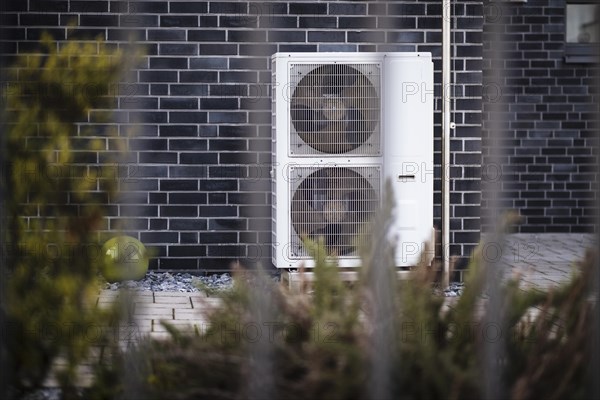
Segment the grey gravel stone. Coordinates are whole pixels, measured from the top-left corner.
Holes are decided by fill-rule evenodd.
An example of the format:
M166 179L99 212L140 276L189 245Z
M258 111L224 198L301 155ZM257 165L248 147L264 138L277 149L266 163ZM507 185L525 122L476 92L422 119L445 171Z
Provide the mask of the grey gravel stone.
M438 286L434 286L432 290L433 294L437 296L450 297L457 297L462 295L464 288L464 283L460 282L452 282L449 286L443 289Z
M205 288L212 290L225 290L230 289L233 285L233 280L230 274L226 273L203 276L196 276L189 273L174 273L149 271L143 279L136 281L126 281L114 283L106 283L103 289L112 290L118 290L124 288L142 291L163 291L186 292L198 292Z
M194 292L199 292L203 290L221 291L230 289L233 285L233 281L232 276L228 273L199 276L188 273L174 273L149 271L143 279L136 281L126 281L115 283L106 283L104 289L111 290L118 290L124 288L132 290L149 291ZM438 296L451 297L461 296L464 289L464 283L460 282L453 282L446 288L442 289L438 286L433 287L433 294ZM273 277L274 281L278 281L278 277Z

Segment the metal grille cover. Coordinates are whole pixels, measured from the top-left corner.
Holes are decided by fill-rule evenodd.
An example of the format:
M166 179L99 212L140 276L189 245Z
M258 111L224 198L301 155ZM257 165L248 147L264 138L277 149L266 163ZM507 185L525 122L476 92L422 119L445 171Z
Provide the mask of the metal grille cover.
M290 70L291 97L290 102L290 155L336 155L371 156L380 154L380 65L375 63L363 64L351 64L333 63L331 64L292 64Z
M291 232L289 254L290 259L307 258L308 254L302 242L305 237L314 240L322 238L329 253L340 257L349 256L356 256L355 239L366 233L367 224L379 206L381 186L381 171L379 166L351 167L313 167L295 166L290 169L291 224L293 228Z

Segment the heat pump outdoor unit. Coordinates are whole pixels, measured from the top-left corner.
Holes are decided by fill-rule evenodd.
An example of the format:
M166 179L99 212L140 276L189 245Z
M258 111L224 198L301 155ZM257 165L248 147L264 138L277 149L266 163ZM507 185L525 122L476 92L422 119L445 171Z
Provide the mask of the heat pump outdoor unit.
M395 241L397 266L412 266L418 263L427 242L432 241L433 221L433 66L430 53L275 53L272 58L272 132L273 148L272 193L273 215L273 262L276 267L293 269L303 265L310 268L313 264L303 240L322 238L329 253L338 257L340 267L356 267L360 265L356 244L362 234L367 232L369 221L381 203L386 179L391 181L395 202L395 207L390 237ZM425 254L429 262L433 255Z

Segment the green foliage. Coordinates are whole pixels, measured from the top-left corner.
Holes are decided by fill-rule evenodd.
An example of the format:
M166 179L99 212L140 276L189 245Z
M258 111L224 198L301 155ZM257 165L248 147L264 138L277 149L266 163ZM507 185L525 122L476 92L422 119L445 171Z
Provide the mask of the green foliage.
M591 351L590 347L593 323L594 305L590 296L589 286L593 278L598 256L597 249L587 251L585 258L577 264L577 272L568 283L551 292L542 294L533 290L517 294L518 289L514 284L506 287L507 296L517 300L519 308L534 307L539 311L539 315L531 320L528 327L515 322L514 335L509 339L507 352L512 368L507 371L507 380L513 383L511 396L516 399L531 399L544 398L553 399L570 398L584 399L589 397L586 388L589 371ZM517 320L518 315L514 312L512 322Z
M294 294L274 285L264 285L264 279L237 272L233 291L223 294L223 305L212 311L208 331L189 335L172 329L172 340L162 341L144 340L132 353L115 353L114 363L100 367L96 384L87 394L92 399L161 398L185 399L208 398L225 399L249 397L248 387L266 385L268 381L248 372L258 363L255 359L257 342L247 335L245 328L260 323L258 317L268 315L270 331L263 325L261 339L270 356L262 362L274 384L273 398L358 399L383 397L374 383L387 384L384 394L391 398L422 399L451 398L482 398L482 348L487 338L481 311L486 299L484 285L486 262L479 247L473 255L464 292L450 307L444 307L444 298L434 296L431 289L438 272L436 266L418 265L409 280L398 282L394 277L392 250L385 242L392 205L389 201L374 221L371 235L363 239L361 252L363 263L360 280L352 288L341 281L336 260L327 256L323 243L306 242L316 263L312 291ZM585 398L585 383L591 311L586 283L590 278L596 255L589 253L569 283L549 292L520 289L516 279L500 284L506 319L506 355L502 362L505 382L512 398ZM261 308L256 299L261 296L269 299L269 306ZM375 373L384 374L388 379L380 379ZM532 306L541 311L531 315ZM118 376L127 376L125 381L118 381ZM136 390L127 392L127 384ZM130 360L137 360L133 369Z
M6 100L7 137L3 157L8 167L3 177L4 191L9 194L6 200L9 225L5 233L11 253L5 271L8 277L6 302L3 306L10 341L7 346L10 380L15 396L38 387L48 376L52 363L59 359L66 361L66 367L56 373L66 398L74 393L75 369L86 356L91 345L96 344L89 336L89 329L103 329L114 315L111 311L102 312L94 308L101 246L97 231L103 225L108 201L117 193L118 177L113 164L108 168L81 162L80 155L103 150L112 134L108 132L100 139L92 129L78 128L79 122L103 122L92 118L91 109L111 109L114 104L114 89L127 65L125 55L119 50L112 50L101 42L83 44L75 42L56 43L44 35L42 53L23 55L12 69L13 74Z

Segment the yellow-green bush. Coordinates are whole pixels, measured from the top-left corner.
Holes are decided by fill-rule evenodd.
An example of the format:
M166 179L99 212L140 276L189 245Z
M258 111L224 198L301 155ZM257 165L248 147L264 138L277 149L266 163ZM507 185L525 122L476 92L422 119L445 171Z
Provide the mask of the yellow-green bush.
M105 169L98 165L81 162L79 155L103 150L112 133L104 132L102 138L88 125L77 126L82 122L103 122L92 118L90 111L96 109L110 109L114 104L116 87L128 62L121 50L111 49L101 42L64 42L59 44L44 36L39 53L21 55L17 63L10 68L11 76L6 92L4 114L6 134L2 157L5 167L2 185L5 196L7 224L3 233L10 251L3 272L6 298L2 299L2 312L5 318L5 378L10 388L10 395L17 397L41 385L48 376L52 363L60 358L66 362L66 367L56 375L66 398L74 394L75 368L83 360L98 337L90 338L90 331L106 330L110 312L103 313L93 308L98 288L97 281L101 244L97 230L106 224L104 217L108 203L116 193L118 185L114 164Z

